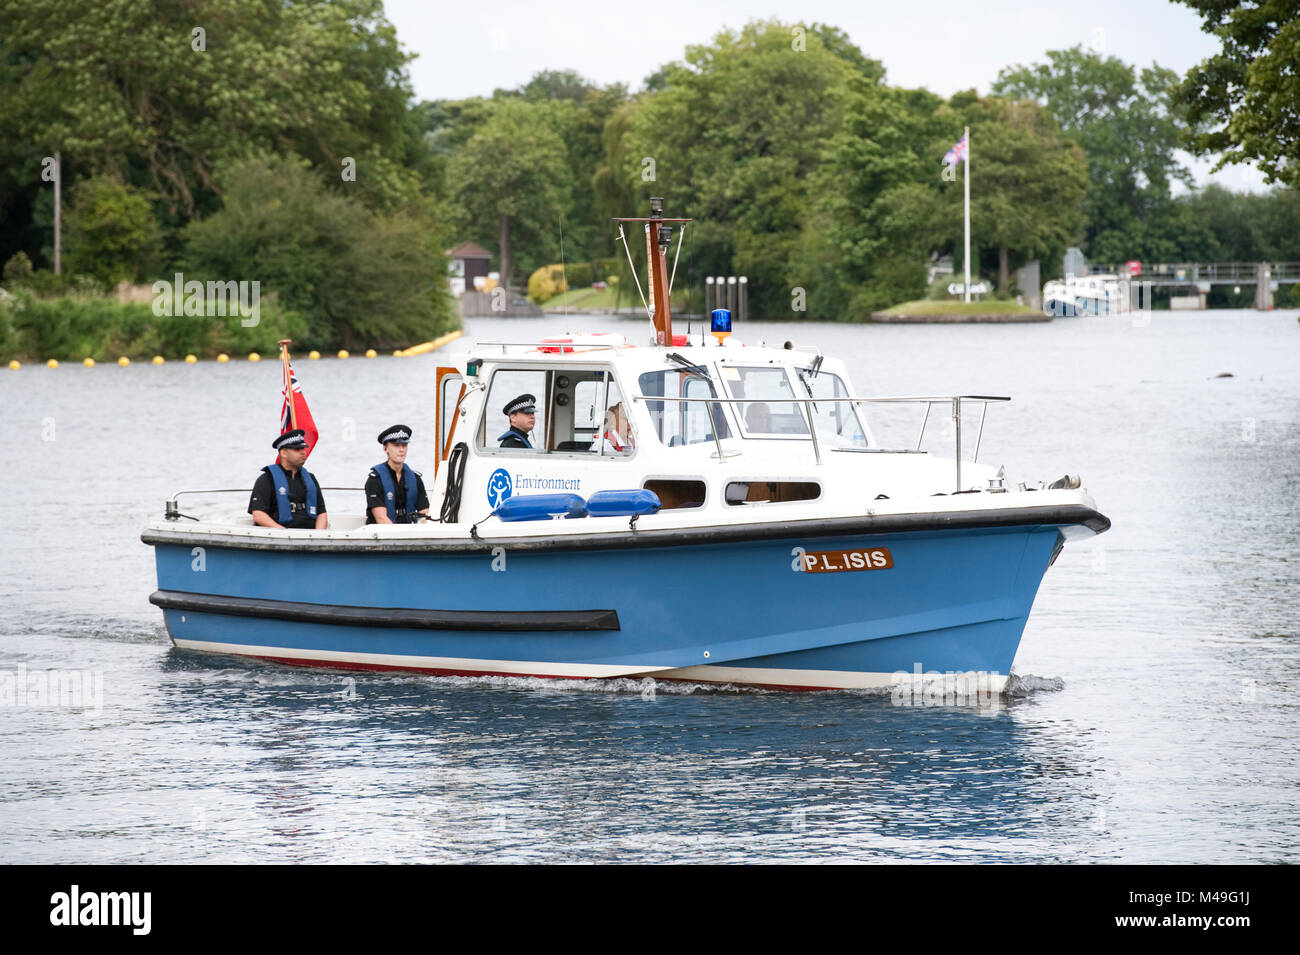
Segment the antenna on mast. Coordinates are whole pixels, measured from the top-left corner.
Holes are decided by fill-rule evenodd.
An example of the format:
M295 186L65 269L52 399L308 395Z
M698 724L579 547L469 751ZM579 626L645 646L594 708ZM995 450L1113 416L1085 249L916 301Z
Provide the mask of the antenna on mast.
M649 275L647 309L651 314L654 330L654 343L662 345L673 345L670 299L670 282L666 260L666 251L671 242L671 235L675 224L684 224L692 220L677 218L663 218L663 197L650 197L650 218L615 218L622 229L622 222L638 222L644 224Z

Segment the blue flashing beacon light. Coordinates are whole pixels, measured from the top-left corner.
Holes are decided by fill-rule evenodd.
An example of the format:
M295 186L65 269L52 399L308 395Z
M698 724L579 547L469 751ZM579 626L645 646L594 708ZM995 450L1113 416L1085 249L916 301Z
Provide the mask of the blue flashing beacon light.
M711 311L711 333L721 346L724 339L730 335L732 330L732 318L730 309L718 308Z

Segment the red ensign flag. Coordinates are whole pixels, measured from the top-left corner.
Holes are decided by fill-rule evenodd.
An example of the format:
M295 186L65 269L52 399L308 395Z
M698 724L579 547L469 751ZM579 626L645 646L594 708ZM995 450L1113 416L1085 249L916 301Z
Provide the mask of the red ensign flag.
M301 391L300 385L289 363L286 350L283 366L284 373L281 435L295 428L303 429L308 446L307 453L308 458L315 448L318 437L318 431L306 400Z

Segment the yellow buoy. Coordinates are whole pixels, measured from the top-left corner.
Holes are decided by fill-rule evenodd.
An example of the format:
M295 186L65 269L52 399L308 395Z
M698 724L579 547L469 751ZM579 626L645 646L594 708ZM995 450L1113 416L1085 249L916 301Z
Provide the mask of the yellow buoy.
M55 359L49 359L46 364L50 368L58 368L59 362Z
M320 358L320 352L316 350L310 350L308 357L312 360L316 360Z
M365 358L373 358L377 357L377 353L375 349L367 349L365 353Z
M86 357L83 361L83 365L86 367L95 367L95 360L91 357Z
M256 362L261 360L261 356L256 352L250 352L247 359L251 362Z
M346 349L342 349L338 351L337 356L340 359L345 359L349 357L349 353Z
M229 361L229 356L225 353L219 353L216 359L218 363L225 363Z
M395 349L392 353L394 357L402 357L404 352L400 349Z
M164 364L165 359L160 355L155 355L152 359L152 364L156 365L160 365Z
M191 354L187 354L184 359L187 364L192 364L196 363L198 359L195 355Z
M8 364L9 369L13 370L17 370L21 367L21 363L15 359L11 359Z
M124 367L130 365L130 358L126 356L120 356L117 360L117 365Z

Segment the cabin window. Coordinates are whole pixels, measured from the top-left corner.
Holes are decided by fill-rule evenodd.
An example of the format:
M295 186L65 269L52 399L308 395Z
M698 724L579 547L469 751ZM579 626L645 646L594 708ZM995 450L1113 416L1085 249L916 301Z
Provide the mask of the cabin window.
M875 444L870 439L869 431L865 428L858 408L848 401L819 402L811 406L819 440L830 447L851 448L866 448ZM808 397L821 399L847 397L849 392L841 378L836 374L812 368L800 368L796 370L801 387Z
M479 434L479 447L496 448L500 446L501 438L510 427L510 421L502 409L513 399L524 394L532 394L536 400L535 426L530 435L530 441L534 449L544 448L547 420L548 371L541 369L500 369L493 373L487 396L483 421Z
M647 409L659 440L668 447L715 441L715 430L721 439L731 436L726 416L720 405L702 401L674 401L675 398L716 398L717 394L709 379L683 369L643 373L638 380Z
M706 486L703 480L683 480L656 479L644 481L643 487L655 493L659 497L663 510L703 506L706 496Z
M591 452L599 456L624 456L632 453L635 446L635 436L631 422L631 409L625 401L616 381L609 375L599 375L588 380L578 380L574 386L571 450Z
M814 500L820 497L821 491L820 485L814 482L769 481L737 481L726 484L724 497L728 505L779 503Z
M448 373L441 375L439 383L438 412L439 416L435 450L435 469L439 466L451 442L456 436L452 431L452 424L457 414L457 404L464 386L464 379L452 370ZM461 440L465 440L465 429L459 431Z
M779 366L762 366L750 367L725 365L722 369L723 381L734 399L759 399L739 403L735 407L746 437L808 436L808 426L802 405L784 399L794 398L795 394L786 370Z
M479 446L487 450L497 449L510 424L503 408L514 398L524 393L534 395L536 411L535 426L529 437L533 450L506 449L508 453L525 454L552 453L579 454L615 458L632 455L636 442L630 410L612 373L603 369L565 366L555 368L499 369L492 376L479 435ZM622 422L615 417L621 410Z

